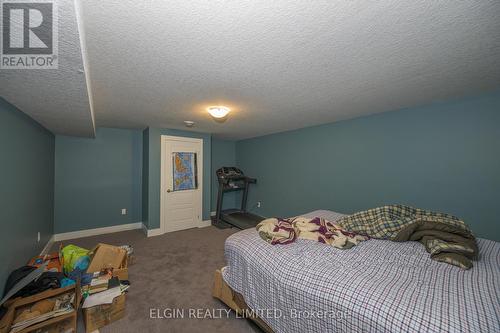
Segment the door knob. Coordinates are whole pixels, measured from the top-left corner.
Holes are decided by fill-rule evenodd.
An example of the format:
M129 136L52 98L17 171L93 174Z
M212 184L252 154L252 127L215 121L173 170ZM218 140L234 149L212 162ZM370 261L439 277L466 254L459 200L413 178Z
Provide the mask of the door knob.
M170 193L171 191L171 189L167 189L167 193Z

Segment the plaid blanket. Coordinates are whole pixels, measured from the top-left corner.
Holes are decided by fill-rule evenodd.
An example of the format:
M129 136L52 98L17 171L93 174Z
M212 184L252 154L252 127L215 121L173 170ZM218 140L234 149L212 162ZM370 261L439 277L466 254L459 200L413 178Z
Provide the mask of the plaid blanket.
M285 219L277 218L269 218L259 223L256 228L261 238L273 245L280 244L284 245L294 242L297 238L317 241L321 243L325 243L340 249L347 249L356 245L361 241L368 239L368 237L357 235L355 233L346 231L337 225L322 218L317 217L313 218L299 217Z
M338 225L347 230L374 238L398 241L417 241L421 242L434 260L451 264L466 269L472 268L472 261L477 255L478 251L475 238L469 228L463 221L456 217L448 214L433 212L402 205L390 205L360 212L344 217L337 221Z

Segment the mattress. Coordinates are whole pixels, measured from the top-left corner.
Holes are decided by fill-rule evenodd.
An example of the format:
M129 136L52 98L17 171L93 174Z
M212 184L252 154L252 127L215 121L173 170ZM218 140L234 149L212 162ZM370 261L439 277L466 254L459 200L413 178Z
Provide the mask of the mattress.
M225 242L225 254L227 265L223 270L223 278L232 289L243 295L248 306L257 314L276 332L486 332L500 332L500 243L478 238L480 257L471 270L462 270L455 266L431 260L423 245L417 242L395 242L383 240L368 240L349 250L340 250L321 243L300 239L289 245L270 245L259 237L254 228L231 235ZM321 217L334 221L343 216L335 212L320 210L303 215L309 217Z

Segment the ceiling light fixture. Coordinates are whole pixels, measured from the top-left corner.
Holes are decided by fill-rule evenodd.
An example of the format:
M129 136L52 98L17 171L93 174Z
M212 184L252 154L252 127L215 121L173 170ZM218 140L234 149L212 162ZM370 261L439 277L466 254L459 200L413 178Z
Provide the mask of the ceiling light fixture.
M195 123L192 121L187 120L185 121L184 122L185 126L189 128L193 127Z
M223 118L227 116L230 111L230 109L226 107L222 106L214 106L208 108L208 111L212 117L217 118Z

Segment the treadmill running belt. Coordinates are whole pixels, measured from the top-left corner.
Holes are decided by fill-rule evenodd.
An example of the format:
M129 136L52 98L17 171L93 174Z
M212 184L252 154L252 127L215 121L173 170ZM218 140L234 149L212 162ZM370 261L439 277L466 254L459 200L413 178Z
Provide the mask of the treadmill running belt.
M243 229L253 228L264 219L259 216L246 212L247 213L237 212L227 214L223 214L222 219L226 222L238 228Z

